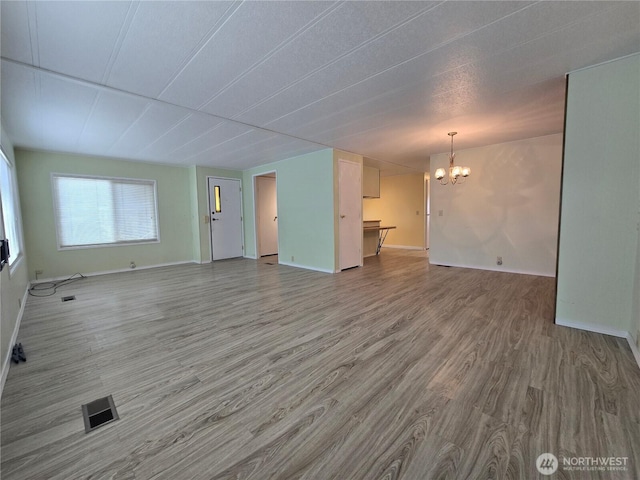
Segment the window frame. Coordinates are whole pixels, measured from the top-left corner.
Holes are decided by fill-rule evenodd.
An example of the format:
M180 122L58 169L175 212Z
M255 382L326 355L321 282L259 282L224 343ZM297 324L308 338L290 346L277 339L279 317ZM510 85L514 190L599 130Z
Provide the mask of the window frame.
M64 173L58 172L51 172L50 176L52 199L53 216L56 233L56 245L58 251L80 250L96 248L155 244L161 243L160 232L160 221L158 211L158 196L157 181L153 179L149 179L125 177L119 177L95 175ZM118 242L113 242L85 245L62 246L60 241L61 235L57 204L58 206L57 189L55 183L55 177L75 178L95 180L120 181L124 183L148 184L153 186L155 223L156 229L156 239L146 240Z
M3 147L0 144L0 161L6 164L9 174L9 181L11 185L12 206L14 211L10 212L16 220L15 226L15 233L17 237L18 249L18 254L14 255L15 247L9 244L10 256L7 265L9 268L9 275L10 277L22 261L24 257L24 240L20 202L15 164L11 162ZM0 202L0 211L2 214L2 228L4 238L8 238L5 225L5 217L6 213Z

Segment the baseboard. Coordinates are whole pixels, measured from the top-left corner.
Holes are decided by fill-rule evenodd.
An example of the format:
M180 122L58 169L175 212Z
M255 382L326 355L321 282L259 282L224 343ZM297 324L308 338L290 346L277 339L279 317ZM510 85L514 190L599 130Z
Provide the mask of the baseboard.
M138 266L134 269L130 268L126 268L102 271L84 273L78 272L87 277L104 275L116 273L132 272L133 271L150 269L188 264L200 264L192 260L187 260L185 261L171 262L145 266ZM32 280L33 284L64 280L70 277L71 275L54 277Z
M334 274L335 273L333 270L327 269L323 269L321 268L308 266L300 264L283 261L279 261L279 264L282 265L294 267L299 268L326 273Z
M596 325L579 322L564 320L565 319L556 318L554 322L558 325L602 334L613 336L621 338L627 338L628 332L621 330L614 329L606 326Z
M629 332L622 330L613 329L605 326L593 325L580 322L569 321L556 318L554 322L558 325L577 329L602 334L623 338L627 340L639 368L640 368L640 352L637 347L634 340Z
M28 281L22 300L20 309L16 321L13 332L10 339L7 354L2 366L2 371L0 379L0 397L1 399L4 387L9 371L11 364L11 358L13 350L13 346L17 343L17 339L21 322L28 296L30 284Z
M258 257L255 255L244 255L244 258L250 259L257 260Z
M391 245L385 244L381 247L384 248L402 249L409 250L425 250L425 248L420 246L415 246L395 245Z
M431 256L429 262L431 265L440 266L472 269L490 271L500 272L505 273L512 273L516 274L537 276L548 277L552 278L555 277L555 272L551 273L545 272L541 272L522 270L518 270L506 268L492 268L488 266L479 266L467 265L452 263L448 263L433 261L432 261Z
M627 333L626 337L629 344L630 348L639 367L640 369L640 351L630 333L627 332Z

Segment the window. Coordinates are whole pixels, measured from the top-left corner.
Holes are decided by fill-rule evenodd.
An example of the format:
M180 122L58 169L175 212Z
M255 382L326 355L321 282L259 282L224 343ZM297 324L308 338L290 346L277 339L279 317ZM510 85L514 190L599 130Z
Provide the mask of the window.
M130 179L53 174L52 178L58 246L61 249L139 243L159 242L156 201L156 181L150 180Z
M1 202L3 215L4 233L9 242L10 257L8 262L10 266L14 265L20 257L22 251L20 211L16 185L15 170L3 152L0 149L0 191Z

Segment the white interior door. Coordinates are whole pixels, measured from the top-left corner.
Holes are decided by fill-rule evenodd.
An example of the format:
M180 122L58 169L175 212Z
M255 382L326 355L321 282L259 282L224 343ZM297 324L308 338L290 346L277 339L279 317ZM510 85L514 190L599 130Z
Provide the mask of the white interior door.
M278 232L277 209L277 199L276 180L275 176L258 176L256 179L256 202L258 242L258 249L259 256L273 255L278 253Z
M209 204L211 215L210 227L211 231L212 260L216 260L239 257L243 256L242 214L241 201L241 180L209 177L208 181L209 199Z
M424 244L426 250L429 250L430 226L430 179L426 178L425 181L425 196L426 200L425 211L425 237Z
M362 265L362 245L363 235L362 212L362 170L360 164L339 159L339 258L341 270Z

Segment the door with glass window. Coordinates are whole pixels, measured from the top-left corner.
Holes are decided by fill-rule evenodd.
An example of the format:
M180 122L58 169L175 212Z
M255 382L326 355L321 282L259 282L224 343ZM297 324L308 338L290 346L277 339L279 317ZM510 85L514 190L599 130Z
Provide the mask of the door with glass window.
M210 222L212 261L243 256L242 212L241 199L241 180L215 177L209 177L208 181L210 216Z

